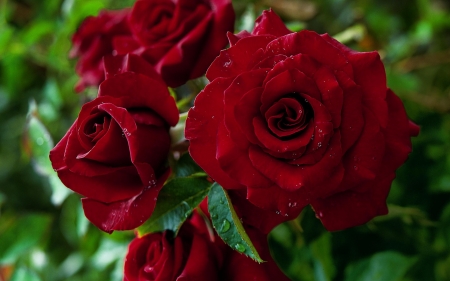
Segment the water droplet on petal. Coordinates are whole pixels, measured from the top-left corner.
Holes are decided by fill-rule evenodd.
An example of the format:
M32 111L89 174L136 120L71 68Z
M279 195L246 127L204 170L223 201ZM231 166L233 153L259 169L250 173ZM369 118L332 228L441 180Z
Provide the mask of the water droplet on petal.
M359 169L358 168L356 165L353 167L355 171Z

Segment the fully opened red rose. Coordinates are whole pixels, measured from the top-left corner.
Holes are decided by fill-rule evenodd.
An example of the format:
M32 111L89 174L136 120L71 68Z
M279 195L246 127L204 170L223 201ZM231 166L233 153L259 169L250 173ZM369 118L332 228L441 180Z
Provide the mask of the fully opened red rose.
M82 24L73 37L72 57L80 57L77 66L77 72L81 77L76 87L76 91L81 91L88 85L98 85L104 78L102 67L102 57L106 55L122 55L133 53L143 57L156 69L168 86L175 87L182 85L188 80L202 76L212 61L227 44L226 32L234 30L234 11L230 0L139 0L134 5L131 11L127 9L116 11L103 11L96 17L89 17Z
M150 65L137 56L130 55L122 57L111 57L105 59L106 80L100 85L98 97L84 105L76 121L62 139L50 153L52 164L62 182L69 188L85 197L82 201L85 214L88 219L103 231L124 230L136 228L149 218L155 206L158 194L170 172L166 164L171 141L168 128L177 124L179 116L175 101L170 95L166 86Z
M226 33L234 29L234 11L230 0L138 0L134 5L129 20L132 36L123 36L115 40L115 49L119 54L134 53L143 57L154 66L158 73L160 73L166 83L171 87L176 87L182 85L188 80L202 76L212 61L227 44Z
M245 32L229 36L231 47L221 53L208 70L207 77L211 82L196 98L194 106L189 112L186 127L186 138L190 140L190 152L193 158L209 175L226 189L244 189L248 200L257 207L273 211L286 219L294 219L306 205L311 204L317 215L328 230L338 230L364 223L375 216L387 213L386 200L396 169L406 160L411 148L410 137L418 134L418 127L409 121L399 98L387 87L384 67L377 52L362 53L351 50L326 34L320 35L312 31L290 32L272 11L265 11L258 20L252 33Z
M260 264L228 247L216 236L209 230L204 218L195 211L192 217L182 226L177 236L173 238L170 232L148 234L140 238L134 239L129 246L124 268L124 281L131 281L246 281L250 280L269 281L285 281L289 280L279 269L271 257L267 243L267 236L251 229L248 232L263 258L267 261Z

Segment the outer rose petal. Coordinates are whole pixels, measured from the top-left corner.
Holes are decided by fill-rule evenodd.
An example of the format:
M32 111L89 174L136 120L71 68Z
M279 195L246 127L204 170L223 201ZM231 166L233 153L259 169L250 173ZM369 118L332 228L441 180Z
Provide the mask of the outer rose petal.
M262 15L257 18L255 22L255 26L252 32L253 35L264 35L268 34L273 35L277 37L284 36L293 32L287 29L285 25L279 17L271 9L263 11Z
M155 185L145 188L139 195L127 200L110 203L105 203L88 198L83 198L82 200L84 212L87 218L100 229L106 232L110 233L116 230L126 230L133 229L137 227L150 217L156 204L157 196L165 181L170 174L170 170L167 170L157 181Z
M189 152L195 160L213 179L221 184L225 188L230 189L243 188L240 184L226 174L220 167L216 157L216 146L218 125L220 121L220 118L223 113L223 106L222 104L223 96L216 93L223 93L226 88L230 85L233 79L225 79L221 78L213 83L208 84L202 92L196 97L194 105L189 112L186 122L185 137L190 141Z

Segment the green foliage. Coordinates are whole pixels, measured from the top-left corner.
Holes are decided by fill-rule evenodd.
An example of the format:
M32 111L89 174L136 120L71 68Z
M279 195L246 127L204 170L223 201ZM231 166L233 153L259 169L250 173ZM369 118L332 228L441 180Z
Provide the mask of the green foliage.
M217 233L222 239L227 244L238 252L242 253L258 262L263 262L247 234L240 220L235 211L227 192L218 184L214 183L208 195L208 209L211 216L212 223Z
M140 236L144 235L151 232L158 232L166 230L170 230L177 233L183 222L189 217L193 210L206 197L212 184L203 177L190 176L190 177L173 179L166 184L160 192L158 196L158 200L154 211L150 219L137 229Z
M413 152L406 163L398 172L388 199L390 214L376 219L366 225L334 233L326 232L309 207L295 220L279 226L270 234L271 251L280 266L293 281L340 280L348 281L385 280L420 281L425 280L450 281L450 148L450 60L450 6L447 1L431 0L398 1L380 0L330 1L246 0L233 2L237 15L236 30L251 29L254 20L270 4L292 30L309 29L334 36L352 48L362 51L379 50L386 67L388 85L403 99L409 117L421 126L421 134L413 140ZM50 166L46 153L65 133L76 117L82 104L97 93L94 88L77 95L72 90L78 78L74 71L75 60L69 60L70 38L85 16L97 14L102 8L117 9L133 5L134 0L51 0L45 1L7 0L0 3L0 140L0 273L9 271L9 280L79 281L84 280L122 280L122 265L128 244L135 235L131 232L116 232L111 235L102 233L85 219L78 196L63 186ZM156 206L152 229L170 228L175 231L192 209L210 190L210 184L187 153L174 163L175 178L162 190L162 194L181 185L190 187L169 200L172 205ZM184 113L199 89L195 82L190 87L175 89L174 93L187 92L177 100ZM231 210L225 214L232 228L233 217ZM221 229L224 221L216 220L216 228ZM32 99L36 103L30 108Z

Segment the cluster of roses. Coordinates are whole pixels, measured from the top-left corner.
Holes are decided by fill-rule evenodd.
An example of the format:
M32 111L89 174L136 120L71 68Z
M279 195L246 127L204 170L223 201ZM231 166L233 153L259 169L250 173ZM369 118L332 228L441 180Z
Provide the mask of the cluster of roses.
M181 228L141 235L131 242L125 263L124 280L288 280L271 259L267 243L267 235L277 224L296 218L305 206L311 205L324 226L330 231L339 230L364 223L376 216L387 214L386 199L396 170L406 159L411 149L410 137L418 134L419 128L409 120L400 99L387 87L384 67L377 52L362 53L351 50L326 34L320 35L311 31L291 32L274 12L266 11L258 18L252 32L243 31L233 36L234 12L230 0L138 0L131 9L101 12L97 17L88 17L73 37L72 55L80 58L75 69L81 78L75 89L80 92L87 86L99 86L97 98L84 104L76 121L50 154L51 161L61 180L67 187L84 196L82 203L86 217L104 232L135 229L151 219L156 205L165 203L159 192L176 176L171 172L178 161L167 161L172 156L170 129L179 123L179 110L167 87L176 87L205 74L210 83L198 94L185 122L185 136L189 144L189 155L209 176L195 175L211 185L211 181L222 190L230 214L224 215L218 211L220 202L206 199L198 206L191 206ZM226 232L233 226L244 244L233 244L219 232ZM268 262L258 263L246 256ZM221 51L229 41L230 47Z

